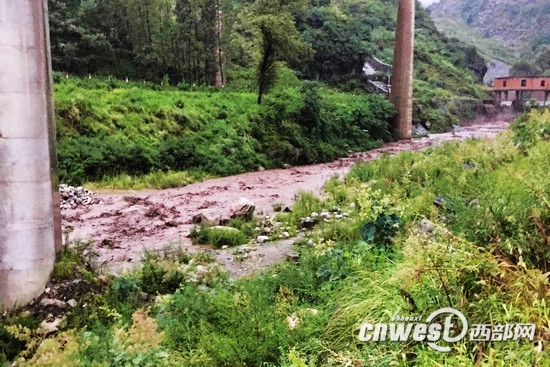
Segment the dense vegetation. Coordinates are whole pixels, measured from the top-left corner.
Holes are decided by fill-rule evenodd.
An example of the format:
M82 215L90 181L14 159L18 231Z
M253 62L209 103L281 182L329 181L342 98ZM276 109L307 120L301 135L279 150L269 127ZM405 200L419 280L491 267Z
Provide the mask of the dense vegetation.
M445 33L452 37L456 37L469 44L473 44L489 56L517 65L512 70L512 74L520 76L550 75L550 23L548 15L550 11L550 4L545 0L533 0L520 2L513 0L443 0L431 6L432 11L437 23Z
M56 115L60 179L64 182L78 184L89 181L100 181L113 187L172 187L184 185L193 180L208 175L229 175L257 169L261 166L269 168L329 161L346 155L350 152L371 149L392 138L387 128L395 110L382 96L335 93L314 82L301 82L289 70L277 88L260 107L255 102L255 95L248 92L223 92L213 87L198 87L188 92L187 84L176 88L153 84L133 83L103 79L67 79L56 73Z
M391 63L396 19L396 8L393 1L385 0L308 1L302 0L251 1L235 0L212 0L204 1L182 0L99 0L95 1L77 0L49 0L53 69L83 76L90 73L161 81L166 74L172 83L211 84L217 72L227 69L228 79L242 68L257 67L266 59L266 46L273 46L273 61L285 61L306 78L319 78L323 80L337 80L359 74L366 56L376 56ZM417 22L419 42L444 57L459 69L475 67L478 60L464 54L464 46L455 42L448 43L445 37L438 33L425 9L418 5ZM433 61L432 66L440 69L442 78L446 76L445 67ZM217 31L218 20L224 26L220 35ZM297 42L307 46L297 53ZM419 56L426 56L424 47L420 47ZM220 20L217 10L224 10Z
M95 1L73 0L50 0L50 17L53 63L54 69L82 76L88 73L185 85L212 85L216 79L227 84L233 90L259 92L260 97L271 89L281 64L291 68L301 80L315 80L325 82L344 91L365 92L365 81L361 71L366 57L375 56L386 62L392 62L396 12L394 1L380 0L310 1L303 0L251 1L228 0L224 1L154 0L99 0ZM449 40L438 32L426 10L418 6L417 15L416 82L416 96L428 100L435 96L440 101L431 106L424 102L425 113L417 122L432 124L429 119L436 121L436 131L448 129L450 124L434 112L450 99L477 99L487 97L475 82L481 80L486 69L483 60L472 47L467 47L455 40ZM223 24L222 32L217 32L218 24ZM223 15L219 17L218 9L223 9ZM430 115L426 109L435 110Z
M90 274L85 261L78 254L86 254L85 247L65 248L53 274L57 282L78 277L94 290L77 296L77 306L66 315L59 332L46 338L35 330L37 323L30 315L6 315L0 328L0 358L19 358L21 366L87 365L176 366L307 366L472 365L548 366L549 361L548 276L550 208L549 204L550 112L533 112L517 120L512 130L491 141L454 142L419 153L409 152L356 166L344 181L329 180L324 200L305 194L295 203L292 213L279 214L276 219L294 228L307 213L337 206L350 212L349 218L321 224L297 246L301 256L299 264L284 262L255 277L233 281L205 253L192 257L185 253L148 256L142 268L122 277L107 279ZM421 343L358 343L357 334L360 323L389 321L392 315L425 314L449 305L462 311L472 323L534 323L537 327L535 342L455 343L450 354L438 353ZM432 204L438 195L444 197L439 207Z

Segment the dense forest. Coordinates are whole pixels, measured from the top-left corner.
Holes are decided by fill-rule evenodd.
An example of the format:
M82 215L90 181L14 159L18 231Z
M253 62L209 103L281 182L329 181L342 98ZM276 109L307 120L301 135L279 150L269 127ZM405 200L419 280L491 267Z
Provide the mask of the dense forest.
M284 62L294 70L301 79L319 79L325 81L342 81L360 73L366 56L375 56L391 64L396 15L395 0L358 0L332 1L279 0L275 1L215 0L200 1L190 0L49 0L53 69L84 76L89 73L161 81L166 75L171 83L213 84L217 73L227 71L229 81L240 78L239 73L248 68L257 68L261 61L272 63ZM417 63L421 70L428 65L443 77L450 77L451 71L468 75L468 69L474 70L480 78L483 73L482 61L473 49L447 39L437 32L427 12L418 5L417 26ZM446 67L436 62L440 55L457 69ZM420 79L429 81L429 77L419 72ZM464 89L463 94L472 92Z

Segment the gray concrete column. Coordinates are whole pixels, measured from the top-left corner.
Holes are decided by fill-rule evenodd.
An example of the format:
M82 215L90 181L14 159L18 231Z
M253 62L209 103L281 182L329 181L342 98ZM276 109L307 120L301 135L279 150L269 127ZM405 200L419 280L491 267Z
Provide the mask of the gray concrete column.
M392 89L390 99L396 108L398 112L393 124L392 129L394 134L397 139L412 139L412 123L413 103L412 99L413 91L413 72L414 50L415 10L415 0L400 0L399 3L393 64Z
M55 247L56 233L60 240L60 227L54 225L54 218L59 212L54 203L55 179L52 185L52 177L56 174L55 143L48 40L46 0L0 0L0 308L6 309L25 304L42 292L47 282L55 260Z

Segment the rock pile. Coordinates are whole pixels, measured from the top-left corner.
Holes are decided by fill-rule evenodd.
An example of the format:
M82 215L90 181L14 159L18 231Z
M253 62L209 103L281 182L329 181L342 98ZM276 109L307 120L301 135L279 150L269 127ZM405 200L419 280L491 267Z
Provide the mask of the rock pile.
M74 187L63 184L59 186L59 190L61 199L61 209L75 209L79 206L86 206L95 204L99 203L93 192L82 187Z

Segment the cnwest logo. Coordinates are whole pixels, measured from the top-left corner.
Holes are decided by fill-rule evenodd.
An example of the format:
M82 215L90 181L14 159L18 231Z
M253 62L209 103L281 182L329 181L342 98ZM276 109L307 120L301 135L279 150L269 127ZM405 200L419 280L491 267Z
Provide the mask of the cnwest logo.
M360 326L359 340L363 342L383 342L387 341L398 342L406 342L411 339L417 342L426 342L433 349L440 352L451 352L451 347L438 345L437 342L441 340L450 344L458 342L465 338L469 331L469 341L497 341L518 340L523 338L533 341L537 327L533 324L501 324L497 325L485 324L474 324L470 329L466 317L460 312L452 308L442 308L429 315L424 322L420 322L422 317L394 317L392 321L407 321L396 323L378 323L374 324L366 323ZM443 322L434 322L434 320L443 320Z

